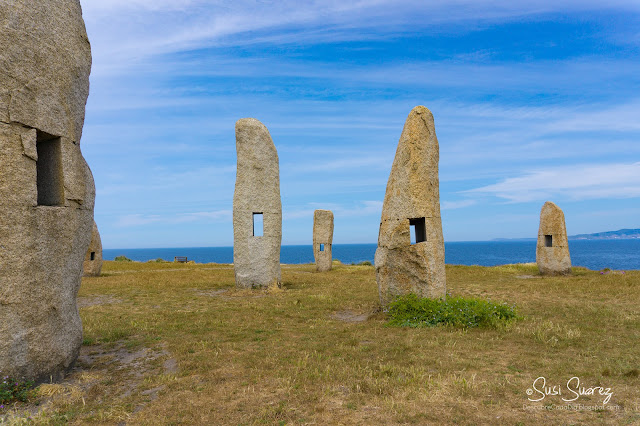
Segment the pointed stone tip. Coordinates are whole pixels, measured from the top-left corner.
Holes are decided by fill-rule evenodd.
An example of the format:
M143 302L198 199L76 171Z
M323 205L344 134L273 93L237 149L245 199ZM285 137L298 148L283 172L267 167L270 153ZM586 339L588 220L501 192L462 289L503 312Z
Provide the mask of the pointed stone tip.
M561 210L556 204L550 201L546 201L543 206L542 209L552 209Z
M237 121L235 126L236 130L240 128L261 128L266 130L266 126L261 122L258 120L254 118L244 118L237 120Z
M432 117L433 117L433 115L429 109L424 106L420 105L418 105L412 109L411 113L420 114L426 114Z

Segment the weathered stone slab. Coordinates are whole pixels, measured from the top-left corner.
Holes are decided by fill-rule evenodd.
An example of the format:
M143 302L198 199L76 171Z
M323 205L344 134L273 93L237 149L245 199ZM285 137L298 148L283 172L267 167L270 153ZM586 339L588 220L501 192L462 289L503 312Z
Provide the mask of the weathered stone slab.
M325 272L331 270L332 264L332 244L334 224L334 217L332 212L328 210L321 210L319 209L314 211L313 238L313 245L314 257L316 264L316 270L320 272Z
M91 63L90 49L78 0L0 0L0 163L2 167L0 186L0 368L2 374L42 381L61 378L76 360L82 341L82 326L76 303L82 272L82 262L90 242L95 192L92 175L80 151L80 141L88 92Z
M386 189L379 234L378 245L375 256L376 277L378 285L381 304L385 306L397 296L412 293L422 297L438 298L446 296L446 282L444 258L444 245L440 213L438 168L439 156L439 147L432 114L424 105L413 108L407 119L398 146ZM411 228L414 228L415 244L411 239Z
M100 276L103 263L102 249L101 238L97 226L94 220L90 244L84 259L83 266L84 276L93 276L95 277Z
M234 245L234 266L236 286L242 288L279 286L281 281L280 252L282 233L282 212L279 179L279 162L276 148L266 127L255 118L239 119L236 125L237 171L233 207Z
M536 259L539 270L542 275L564 275L571 274L571 263L564 214L562 210L553 202L547 201L541 209L539 230L536 251Z

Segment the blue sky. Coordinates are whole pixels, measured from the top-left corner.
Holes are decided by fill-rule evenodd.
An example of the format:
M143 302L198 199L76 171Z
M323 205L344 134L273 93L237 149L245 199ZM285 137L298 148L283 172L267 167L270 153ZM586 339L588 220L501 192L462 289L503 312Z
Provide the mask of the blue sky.
M236 164L234 124L239 118L256 117L268 127L279 154L283 221L283 244L311 244L313 211L319 208L335 211L334 243L376 243L386 183L404 121L414 105L426 105L434 115L440 147L440 191L445 241L489 240L495 238L536 237L541 204L550 199L564 209L569 235L640 226L640 4L636 1L429 1L323 1L81 0L93 55L91 86L81 147L96 179L96 218L105 248L227 246L233 245L232 208Z

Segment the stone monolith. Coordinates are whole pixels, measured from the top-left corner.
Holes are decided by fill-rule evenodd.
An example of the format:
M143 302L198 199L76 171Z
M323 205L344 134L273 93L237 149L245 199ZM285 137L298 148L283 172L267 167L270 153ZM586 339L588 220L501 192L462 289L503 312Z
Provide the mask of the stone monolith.
M97 225L94 220L91 239L89 247L86 253L83 265L84 276L91 276L95 277L100 276L103 262L101 240Z
M417 106L409 114L400 138L387 186L382 211L377 250L375 256L376 277L381 304L385 306L397 296L413 293L421 297L437 298L446 296L446 283L444 257L444 245L440 213L438 168L439 156L439 147L432 114L425 106Z
M78 355L82 342L82 326L75 301L83 272L82 265L91 237L95 191L93 178L79 148L89 88L91 53L79 0L0 0L0 219L0 370L3 374L40 381L60 379L72 366Z
M316 265L316 270L319 272L325 272L331 270L332 264L332 243L334 224L334 217L332 212L328 210L321 210L319 209L314 211L313 236L313 248Z
M258 120L251 118L237 120L236 129L237 169L233 208L234 246L234 266L236 286L242 288L279 286L281 281L280 252L282 232L282 211L279 180L279 163L277 151L267 128Z
M553 202L547 201L542 207L540 215L540 221L536 251L536 259L539 270L542 275L566 275L571 273L571 263L564 214L562 210Z

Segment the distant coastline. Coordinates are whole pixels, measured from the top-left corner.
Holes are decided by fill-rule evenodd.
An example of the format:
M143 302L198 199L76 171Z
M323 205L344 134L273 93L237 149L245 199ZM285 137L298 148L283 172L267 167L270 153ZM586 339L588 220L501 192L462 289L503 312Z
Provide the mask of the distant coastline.
M588 234L580 234L571 236L567 236L569 240L610 240L633 239L640 239L640 229L621 229L616 231L610 231ZM496 238L491 241L534 241L538 238Z
M640 229L620 229L622 230L604 232L589 234L581 234L567 237L570 239L577 240L590 240L613 239L640 239Z

